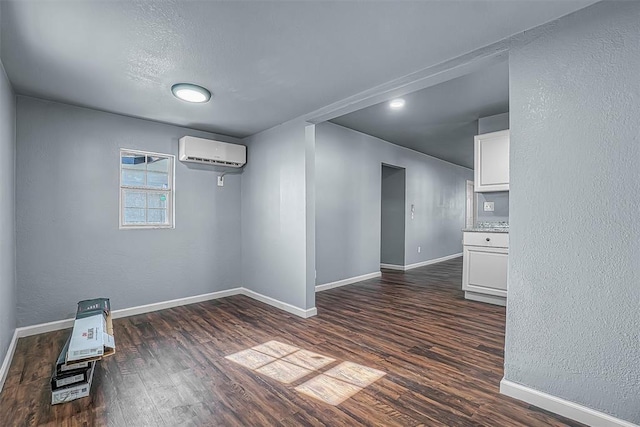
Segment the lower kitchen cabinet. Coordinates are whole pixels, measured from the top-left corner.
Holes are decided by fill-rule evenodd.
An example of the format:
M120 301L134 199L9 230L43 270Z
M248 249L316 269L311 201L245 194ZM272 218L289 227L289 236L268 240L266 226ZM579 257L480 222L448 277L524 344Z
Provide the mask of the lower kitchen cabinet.
M474 232L464 232L463 261L463 279L462 288L465 292L465 298L478 301L506 306L507 288L508 254L508 233Z

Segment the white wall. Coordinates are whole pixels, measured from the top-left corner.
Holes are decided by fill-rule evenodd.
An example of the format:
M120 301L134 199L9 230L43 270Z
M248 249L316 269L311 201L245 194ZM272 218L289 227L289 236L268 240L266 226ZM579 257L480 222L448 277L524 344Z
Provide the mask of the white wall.
M15 133L15 98L1 62L0 63L0 366L8 348L16 326L16 311L15 238L15 153L16 148Z
M511 149L509 291L505 361L505 379L640 424L640 220L640 2L602 2L546 26L538 38L512 50L510 56Z
M409 265L462 252L462 229L465 224L465 204L466 180L473 180L473 171L434 158L328 122L316 126L316 255L317 283L323 284L380 271L381 163L406 168L406 215L405 264ZM415 204L415 220L409 219L411 204ZM417 246L421 246L421 253L417 252Z
M130 307L213 292L240 286L240 175L226 175L224 187L216 187L217 174L208 166L196 166L176 161L176 229L119 230L119 148L130 148L178 155L178 138L188 135L235 141L231 138L158 123L20 96L17 102L17 259L18 323L22 326L73 317L77 300L102 296L110 297L114 309Z
M308 270L313 272L314 268L307 258L307 239L314 239L307 232L308 227L307 208L307 155L313 156L313 136L309 135L304 122L292 122L272 128L244 140L248 147L248 159L242 178L242 284L253 291L304 310L313 308L315 304L313 280L309 283Z

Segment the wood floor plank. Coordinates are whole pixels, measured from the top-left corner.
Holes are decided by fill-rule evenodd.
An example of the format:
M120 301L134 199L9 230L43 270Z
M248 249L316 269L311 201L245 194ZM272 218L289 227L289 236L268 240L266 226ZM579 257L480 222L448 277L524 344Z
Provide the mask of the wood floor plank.
M70 330L64 330L20 339L0 400L0 418L3 426L252 426L570 426L575 427L579 424L499 394L499 382L503 374L505 308L464 300L461 288L461 258L404 272L383 271L382 277L316 294L318 315L305 320L240 295L114 320L117 354L101 361L95 371L91 397L51 407L49 380L53 364ZM336 359L306 376L285 385L224 357L273 340ZM385 372L384 376L335 407L296 391L296 387L344 362L352 362Z

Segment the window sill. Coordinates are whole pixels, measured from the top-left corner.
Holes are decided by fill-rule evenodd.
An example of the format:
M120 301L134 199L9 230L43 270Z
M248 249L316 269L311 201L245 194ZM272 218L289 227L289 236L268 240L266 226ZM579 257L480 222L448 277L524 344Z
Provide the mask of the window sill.
M175 225L142 225L122 226L122 224L119 228L120 230L141 229L175 229Z

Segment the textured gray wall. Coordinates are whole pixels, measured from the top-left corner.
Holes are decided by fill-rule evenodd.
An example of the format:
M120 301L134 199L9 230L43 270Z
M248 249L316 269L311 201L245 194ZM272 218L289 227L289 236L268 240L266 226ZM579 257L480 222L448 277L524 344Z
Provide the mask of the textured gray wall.
M307 272L306 161L307 152L313 148L308 146L305 123L288 123L257 134L244 140L248 148L247 164L242 176L242 283L246 288L302 309L312 308L315 303L313 292L313 283L309 284Z
M15 98L1 62L0 63L0 365L4 358L13 334L16 324L15 235L15 135Z
M504 191L502 192L495 192L477 193L477 221L509 221L509 191ZM485 212L483 209L483 205L485 201L490 202L494 202L494 212Z
M465 223L465 203L466 181L474 179L472 171L331 123L323 123L316 126L316 255L317 283L322 284L380 271L380 241L381 163L406 168L406 194L407 214L411 204L415 204L415 220L406 219L405 264L412 264L462 252L462 229ZM418 245L422 246L422 253L417 253Z
M382 165L382 172L381 195L381 241L380 262L385 264L404 265L405 252L405 194L406 176L404 169L395 168Z
M114 309L134 306L201 294L240 286L240 176L227 174L223 188L216 186L216 173L176 161L176 229L118 230L119 147L177 154L179 138L185 135L216 138L213 134L24 97L17 97L17 263L18 321L21 326L67 318L74 315L77 300L100 296L110 297Z
M509 129L509 112L495 115L481 118L478 121L478 134L481 134L499 131Z
M509 380L583 405L640 424L640 197L640 2L602 2L548 25L539 38L512 50L510 57L511 152L509 290L505 363L505 377Z

